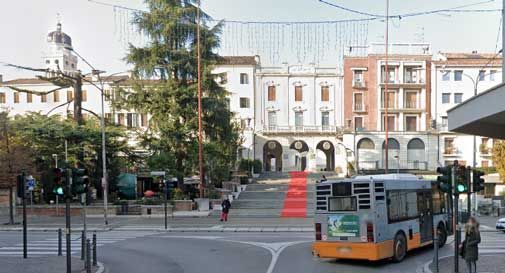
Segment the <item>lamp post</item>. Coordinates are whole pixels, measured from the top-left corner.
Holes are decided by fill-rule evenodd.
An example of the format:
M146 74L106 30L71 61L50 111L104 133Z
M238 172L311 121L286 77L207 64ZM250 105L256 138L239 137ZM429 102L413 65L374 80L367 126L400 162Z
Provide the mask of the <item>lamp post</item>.
M344 149L346 164L346 176L349 177L350 177L349 172L349 167L348 169L349 164L348 157L348 151L351 151L353 154L356 161L356 157L354 151L346 147L343 143L340 142L336 143L344 148Z

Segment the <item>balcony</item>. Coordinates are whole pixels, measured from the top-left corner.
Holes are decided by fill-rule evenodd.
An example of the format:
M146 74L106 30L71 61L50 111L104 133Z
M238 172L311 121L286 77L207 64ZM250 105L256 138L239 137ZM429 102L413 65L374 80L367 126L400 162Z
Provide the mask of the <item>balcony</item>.
M492 154L492 149L487 146L487 145L483 143L483 144L480 145L479 149L481 156L491 156Z
M366 89L366 81L362 80L353 80L353 88L358 89Z
M334 134L342 131L342 128L336 126L326 125L314 125L310 126L306 125L288 126L267 125L263 127L263 134L290 134L295 133L300 134L327 134L331 133Z
M410 160L401 160L399 161L393 158L389 160L388 168L391 173L395 170L402 170L402 172L409 171L428 171L428 161ZM385 167L385 162L380 160L376 160L364 161L358 161L358 165L360 173L374 173L384 171Z
M368 111L368 105L366 105L362 103L354 103L353 108L353 112L359 113L363 113Z
M445 147L444 152L444 156L449 156L458 155L460 152L457 148L452 146L447 146L449 147Z

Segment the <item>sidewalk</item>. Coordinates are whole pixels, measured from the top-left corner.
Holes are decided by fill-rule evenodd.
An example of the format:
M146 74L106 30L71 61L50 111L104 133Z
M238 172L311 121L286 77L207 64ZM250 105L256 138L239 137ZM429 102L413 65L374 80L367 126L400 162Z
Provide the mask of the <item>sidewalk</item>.
M505 260L503 254L485 254L480 256L477 262L477 272L494 273L501 273L505 272ZM439 261L439 273L454 273L454 260L453 255L449 257L442 257ZM435 269L435 265L431 262L424 266L424 273L436 273ZM465 260L459 258L459 269L460 273L464 273L468 272Z
M28 257L26 260L21 257L0 257L0 273L14 273L12 272L21 273L66 273L66 256L50 256L48 257ZM72 272L79 273L85 272L83 262L78 258L72 257ZM104 272L104 267L99 263L97 267L92 267L92 273L100 273Z

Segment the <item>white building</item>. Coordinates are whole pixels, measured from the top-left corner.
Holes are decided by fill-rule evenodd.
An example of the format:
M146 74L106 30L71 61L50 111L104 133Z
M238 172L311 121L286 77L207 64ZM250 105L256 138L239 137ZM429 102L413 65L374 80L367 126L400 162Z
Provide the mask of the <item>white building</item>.
M485 167L492 166L492 140L488 137L475 136L476 148L474 152L474 136L450 132L448 131L447 116L447 111L460 103L469 99L475 95L492 87L502 82L501 75L501 70L502 58L496 54L480 54L474 51L472 54L460 53L440 53L433 56L432 69L432 85L433 95L432 97L433 111L432 115L435 120L437 129L440 133L439 138L439 157L438 159L441 164L449 164L458 159L460 164L474 166L474 153L475 155L475 166L480 167Z
M256 119L253 137L255 145L254 158L263 161L264 171L311 170L309 171L323 170L332 171L338 168L343 172L346 166L344 157L336 157L336 153L341 142L339 138L343 121L343 108L342 75L338 73L336 68L326 68L313 66L293 65L285 65L281 67L259 67L256 71L255 115Z

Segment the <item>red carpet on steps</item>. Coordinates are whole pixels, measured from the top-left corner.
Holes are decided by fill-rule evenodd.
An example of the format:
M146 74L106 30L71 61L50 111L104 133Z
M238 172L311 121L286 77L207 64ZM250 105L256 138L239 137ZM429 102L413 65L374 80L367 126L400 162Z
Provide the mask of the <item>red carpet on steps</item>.
M283 209L281 213L281 217L285 217L302 218L306 217L307 213L307 179L308 173L304 172L290 172L290 181L286 197L284 201L284 205Z

